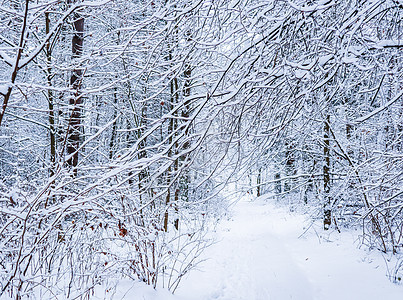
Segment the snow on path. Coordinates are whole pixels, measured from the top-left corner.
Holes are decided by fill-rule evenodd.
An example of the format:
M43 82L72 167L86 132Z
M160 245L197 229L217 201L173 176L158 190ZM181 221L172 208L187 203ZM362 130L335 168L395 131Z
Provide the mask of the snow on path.
M380 300L403 300L403 286L392 285L385 276L384 265L379 255L374 258L365 255L364 251L357 249L352 236L335 234L339 239L341 235L344 239L329 241L312 232L300 239L305 221L303 216L290 214L285 208L278 208L273 203L258 199L252 202L245 198L235 206L232 219L222 223L217 231L218 242L205 251L204 257L210 258L201 264L198 271L192 271L182 282L174 298L180 300L281 300L286 299L309 300Z

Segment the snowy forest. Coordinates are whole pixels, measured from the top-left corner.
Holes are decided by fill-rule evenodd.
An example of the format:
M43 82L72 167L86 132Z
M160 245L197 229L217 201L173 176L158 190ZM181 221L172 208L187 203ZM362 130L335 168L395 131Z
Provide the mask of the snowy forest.
M211 243L209 232L225 215L228 205L228 194L270 197L294 210L306 210L313 221L320 222L322 230L340 232L354 228L360 232L359 243L365 248L395 256L403 253L403 2L399 0L13 0L0 0L0 297L15 299L90 299L96 286L111 284L123 278L175 291ZM402 264L392 281L401 282Z

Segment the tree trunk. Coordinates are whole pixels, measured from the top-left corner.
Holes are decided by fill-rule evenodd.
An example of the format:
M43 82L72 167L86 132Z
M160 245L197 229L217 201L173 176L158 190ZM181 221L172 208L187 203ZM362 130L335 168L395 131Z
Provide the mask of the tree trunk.
M117 120L113 121L112 130L110 141L109 144L109 159L112 159L115 151L114 150L116 142L117 128ZM117 116L117 102L118 104L117 95L118 91L116 86L114 89L113 100L114 98L114 105L113 109L114 109L113 115L113 119L116 119Z
M75 65L70 80L70 86L74 92L70 98L69 103L72 108L72 112L70 117L67 141L67 155L71 156L66 163L72 167L74 176L77 176L78 154L78 150L80 142L82 96L80 90L83 78L83 69L77 66L78 60L82 55L83 51L84 29L84 18L79 13L75 12L73 16L74 17L73 26L74 32L72 40L72 60ZM68 0L68 4L74 3L79 0Z
M50 88L52 85L52 70L51 66L52 52L50 41L48 41L45 48L46 56L46 73L47 83L49 88L47 92L48 107L49 111L48 114L49 126L50 148L50 161L49 174L51 178L55 175L56 159L56 141L55 126L54 103L54 97L53 92ZM45 29L47 35L50 31L50 23L49 12L45 12ZM54 196L52 196L51 203L54 199ZM45 207L48 205L47 200ZM52 181L52 187L54 184Z
M286 177L288 177L296 175L295 161L294 152L294 146L292 142L286 141L285 145L286 151L286 164L285 169ZM294 179L290 178L286 178L284 185L284 192L287 192L292 190L293 189L293 185Z
M257 197L260 197L261 195L261 178L262 168L260 168L262 167L258 168L257 181Z
M324 124L324 163L323 167L324 197L324 230L328 230L331 224L331 208L330 185L330 130L330 115L327 115Z
M181 116L184 122L188 122L189 116L190 118L190 113L191 107L189 98L191 94L191 82L192 68L190 64L186 64L184 72L184 80L185 78L183 89L184 103L184 107L181 113ZM187 169L185 169L184 173L181 177L181 185L182 199L185 199L185 201L188 201L189 195L189 180L190 182L189 175ZM185 141L182 147L186 151L191 146L189 141ZM185 163L188 158L188 155L181 155L181 161ZM189 127L185 127L187 128L185 132L185 139L189 134ZM187 40L190 41L190 34L189 32Z
M172 183L171 178L175 177L178 170L178 157L173 163L173 169L171 165L167 171L167 183L168 189L166 199L166 207L164 219L164 228L166 232L168 229L168 221L169 215L168 210L171 205L170 189ZM170 148L168 152L168 156L171 157L175 154L176 155L178 150L177 147L177 143L172 144L174 140L174 136L176 135L177 123L177 112L175 112L173 116L170 118L168 128L168 143ZM171 99L170 100L170 112L174 107L178 100L178 78L173 78L170 84ZM178 210L177 203L177 198L179 198L176 191L178 186L174 186L175 190L174 197L175 203L174 203L176 212ZM178 224L179 220L175 219L173 223ZM172 60L172 56L170 52L169 57L170 61ZM178 185L175 182L174 185Z

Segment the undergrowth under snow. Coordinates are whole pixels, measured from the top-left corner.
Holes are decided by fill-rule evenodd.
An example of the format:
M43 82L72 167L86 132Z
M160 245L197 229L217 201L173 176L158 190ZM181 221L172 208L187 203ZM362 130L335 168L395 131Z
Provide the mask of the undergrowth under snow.
M374 300L403 300L403 285L393 284L387 277L402 276L402 260L400 255L391 257L376 251L371 251L359 247L359 232L347 231L341 233L322 230L320 223L311 224L307 216L299 213L291 213L287 208L278 206L273 199L262 197L255 199L249 196L234 205L226 220L221 222L214 233L217 242L206 250L203 255L204 261L183 279L179 288L174 295L163 289L154 290L140 283L121 281L113 294L100 287L95 294L99 299L108 299L149 300L153 299L174 300L208 300L212 299L227 300L281 300L286 299L309 300L355 300L359 299Z

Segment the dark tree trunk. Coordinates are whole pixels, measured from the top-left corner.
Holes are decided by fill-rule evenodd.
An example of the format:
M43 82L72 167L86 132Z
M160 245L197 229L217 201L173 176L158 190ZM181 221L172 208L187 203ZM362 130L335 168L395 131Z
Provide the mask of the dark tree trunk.
M184 83L183 90L184 102L184 106L181 113L182 118L185 123L189 122L191 106L189 98L191 94L191 82L192 68L190 64L186 64L184 72ZM182 175L180 180L182 185L180 186L182 194L182 199L185 199L185 201L188 201L189 195L189 173L185 170L183 175ZM182 146L185 151L191 147L190 143L187 139ZM181 158L182 163L188 159L187 155L182 155ZM186 127L185 134L185 139L189 134L189 127ZM191 36L189 32L187 40L190 41Z
M290 177L296 175L295 160L295 156L294 151L295 151L294 147L295 147L293 143L289 141L286 141L285 145L286 151L286 164L285 169L286 177ZM294 179L290 178L286 178L284 185L284 192L292 191L293 187Z
M262 172L262 168L260 168L262 167L258 168L257 181L257 197L260 197L261 195L261 180Z
M55 174L56 150L55 124L54 107L54 98L53 91L49 88L47 93L49 113L48 114L49 123L50 145L50 178ZM52 73L51 64L52 52L50 44L50 41L48 41L45 48L46 50L46 61L47 67L46 69L47 83L50 88L52 85ZM46 34L49 34L50 30L50 23L49 12L45 12L45 26Z
M327 115L324 124L324 163L323 167L324 197L324 230L328 230L331 224L331 208L330 185L330 115Z
M81 122L82 96L80 90L83 74L83 69L78 66L78 60L82 55L83 51L84 29L84 18L77 12L72 16L74 17L73 26L74 32L72 40L72 60L75 65L70 80L70 86L73 91L73 95L69 98L69 103L72 109L71 117L70 117L67 141L67 155L71 156L66 163L73 168L73 174L77 176L78 154L78 150L80 142ZM74 3L80 0L68 0L68 4Z

